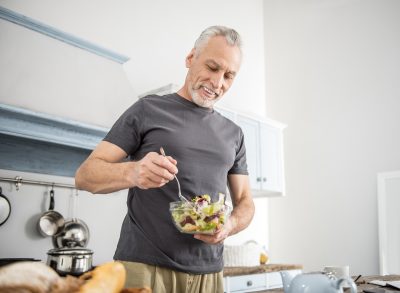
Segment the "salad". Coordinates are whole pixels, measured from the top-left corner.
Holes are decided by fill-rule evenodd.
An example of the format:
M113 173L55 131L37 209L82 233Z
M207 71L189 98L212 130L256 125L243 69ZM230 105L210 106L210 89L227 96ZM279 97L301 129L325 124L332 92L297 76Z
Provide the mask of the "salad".
M181 232L193 234L212 234L224 225L230 208L224 204L224 195L220 193L218 202L211 203L211 198L208 194L197 196L190 202L179 201L170 203L170 210L174 224Z

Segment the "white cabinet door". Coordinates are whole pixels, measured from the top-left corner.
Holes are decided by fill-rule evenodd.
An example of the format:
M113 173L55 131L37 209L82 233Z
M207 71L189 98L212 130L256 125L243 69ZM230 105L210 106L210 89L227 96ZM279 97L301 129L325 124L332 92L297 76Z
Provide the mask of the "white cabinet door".
M281 129L271 126L265 123L260 123L260 153L261 175L260 173L261 181L261 189L266 190L279 192L283 192L283 169L282 146L282 133Z
M282 132L282 128L276 126L267 122L262 121L243 116L238 114L236 122L241 127L245 137L246 152L249 175L250 183L252 190L255 191L254 195L283 195L284 190L283 171L283 155Z
M260 167L259 160L260 162L259 143L259 121L255 120L239 115L237 117L237 123L241 128L244 134L244 138L246 150L246 156L248 168L250 184L251 188L257 190L261 189Z
M216 108L217 111L240 126L244 134L246 153L250 184L252 190L254 195L259 196L283 195L284 191L283 168L283 147L282 132L283 126L278 122L255 119L251 117L239 114L239 113L222 108Z

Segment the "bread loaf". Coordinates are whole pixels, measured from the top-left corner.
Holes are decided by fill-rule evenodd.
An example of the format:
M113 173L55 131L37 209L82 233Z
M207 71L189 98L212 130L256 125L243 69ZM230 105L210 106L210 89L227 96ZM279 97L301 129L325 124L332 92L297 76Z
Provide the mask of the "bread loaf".
M0 269L0 292L3 293L151 293L151 288L133 288L123 289L126 277L126 272L124 266L118 262L111 262L101 265L77 278L72 276L60 277L53 269L41 262L18 262L13 264L7 265Z
M119 293L124 286L125 283L126 273L124 266L118 262L109 262L97 267L93 270L82 275L80 279L86 282L80 287L79 293Z

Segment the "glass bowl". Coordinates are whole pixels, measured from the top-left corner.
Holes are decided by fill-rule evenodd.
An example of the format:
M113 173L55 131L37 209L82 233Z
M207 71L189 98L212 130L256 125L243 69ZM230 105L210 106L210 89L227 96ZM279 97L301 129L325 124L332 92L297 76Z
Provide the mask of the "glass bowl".
M223 203L223 201L212 203L208 200L195 200L204 196L202 196L194 198L196 199L191 202L178 201L170 203L170 213L174 224L179 231L183 233L194 234L213 234L218 230L222 228L226 221L231 211L231 207Z

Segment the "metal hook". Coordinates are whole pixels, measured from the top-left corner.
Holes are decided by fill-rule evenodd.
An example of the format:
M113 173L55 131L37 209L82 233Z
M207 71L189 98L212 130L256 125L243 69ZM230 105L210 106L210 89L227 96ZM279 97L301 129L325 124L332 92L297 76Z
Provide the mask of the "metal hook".
M19 191L20 186L21 188L22 182L22 177L18 176L16 176L15 179L16 181L15 182L16 190Z

